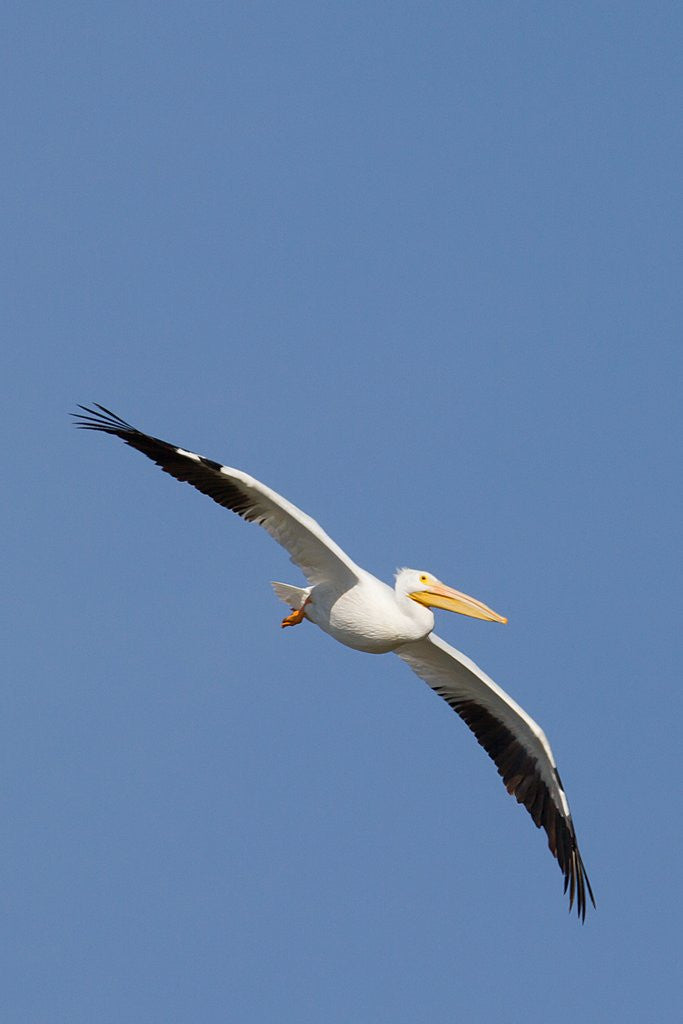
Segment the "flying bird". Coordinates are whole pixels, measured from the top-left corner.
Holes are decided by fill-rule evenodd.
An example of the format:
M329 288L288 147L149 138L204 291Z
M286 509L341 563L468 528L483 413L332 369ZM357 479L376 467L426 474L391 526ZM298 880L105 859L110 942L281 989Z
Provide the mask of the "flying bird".
M433 607L489 621L505 623L506 619L478 600L448 586L428 572L406 568L397 571L393 589L356 564L313 519L269 487L245 473L143 433L101 405L93 407L79 406L82 412L74 414L78 427L114 435L146 456L179 481L186 482L247 521L259 524L286 550L308 580L307 588L273 582L275 592L291 610L280 625L291 628L306 619L340 642L353 649L376 654L394 652L458 713L494 762L508 792L527 809L537 827L544 827L550 849L564 875L564 892L569 891L569 910L575 905L580 919L585 921L587 897L596 905L580 853L567 799L548 740L540 727L519 705L466 656L435 635Z

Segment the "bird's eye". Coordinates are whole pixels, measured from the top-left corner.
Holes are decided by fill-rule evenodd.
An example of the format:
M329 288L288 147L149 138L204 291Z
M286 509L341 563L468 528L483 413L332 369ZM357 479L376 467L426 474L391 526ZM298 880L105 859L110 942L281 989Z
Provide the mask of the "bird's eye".
M420 577L420 582L424 584L428 582L428 576L425 574L421 574Z

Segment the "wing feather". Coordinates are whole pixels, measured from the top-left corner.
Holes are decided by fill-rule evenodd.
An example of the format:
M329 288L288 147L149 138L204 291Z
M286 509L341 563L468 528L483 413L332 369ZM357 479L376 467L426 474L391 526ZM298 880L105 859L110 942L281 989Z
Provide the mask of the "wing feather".
M242 471L224 465L141 432L103 406L95 404L95 408L79 406L82 412L75 414L77 427L113 434L145 455L177 480L187 482L222 506L235 512L247 521L259 523L289 553L292 561L300 567L312 585L332 579L338 582L347 577L349 586L357 579L360 569L324 531L317 522L278 493Z
M551 748L543 731L525 711L468 658L433 633L423 640L403 645L395 652L457 712L495 763L508 792L527 808L536 826L546 831L550 849L564 875L564 892L568 889L570 911L575 901L579 918L586 919L587 894L595 907L594 897L579 850L567 799L555 763Z

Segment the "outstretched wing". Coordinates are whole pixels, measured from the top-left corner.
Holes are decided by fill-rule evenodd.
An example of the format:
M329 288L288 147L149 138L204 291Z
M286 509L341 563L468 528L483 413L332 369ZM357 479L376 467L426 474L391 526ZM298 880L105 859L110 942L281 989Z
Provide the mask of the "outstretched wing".
M558 862L565 879L564 892L569 888L570 911L575 901L580 919L585 920L587 894L595 907L592 890L579 851L568 803L547 738L538 724L473 662L433 633L423 640L402 645L395 652L457 712L495 763L509 793L527 808L536 825L545 829L550 850Z
M246 520L260 525L289 552L292 561L299 566L312 585L332 579L339 582L347 578L350 586L357 580L360 569L322 529L317 522L276 492L247 474L143 433L104 407L96 404L94 409L78 406L84 412L75 414L77 427L114 435L144 454L177 480L188 483Z

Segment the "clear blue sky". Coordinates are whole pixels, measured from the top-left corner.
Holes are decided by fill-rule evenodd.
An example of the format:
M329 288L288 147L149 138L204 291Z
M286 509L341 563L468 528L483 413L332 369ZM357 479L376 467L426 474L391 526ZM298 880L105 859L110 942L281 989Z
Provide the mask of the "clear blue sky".
M18 1024L418 1022L674 1021L680 932L681 506L681 5L672 3L6 3L2 21L3 442L7 499L2 515L7 612L2 716L2 1020ZM301 579L271 539L165 475L114 439L74 432L67 411L94 399L148 431L253 473L304 507L362 564L388 580L397 565L424 567L510 616L506 628L442 614L437 629L512 693L547 729L566 786L598 906L582 927L567 913L560 872L527 815L506 795L493 766L455 715L395 658L353 654L307 625L283 633L270 579Z

